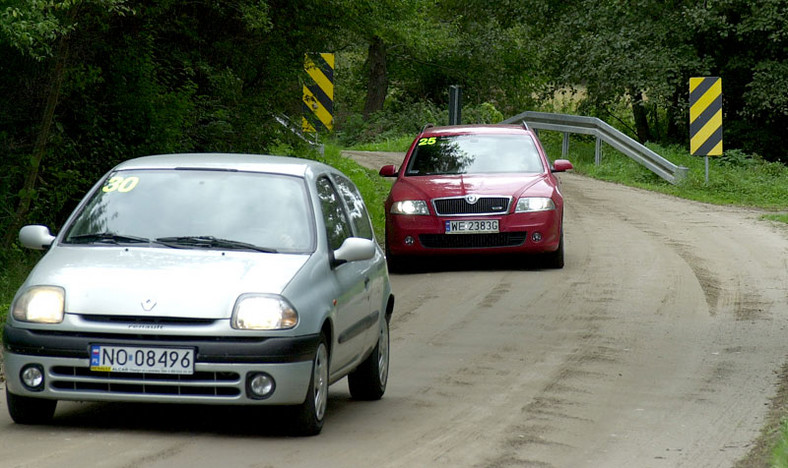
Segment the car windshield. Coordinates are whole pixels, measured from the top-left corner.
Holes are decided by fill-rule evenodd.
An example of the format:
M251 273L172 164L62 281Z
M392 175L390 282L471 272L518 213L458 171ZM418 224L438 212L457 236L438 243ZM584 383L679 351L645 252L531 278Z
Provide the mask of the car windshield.
M147 244L178 248L207 248L294 253L311 252L314 248L314 222L304 181L297 177L272 174L228 171L185 169L181 170L129 170L115 172L109 175L103 186L96 191L67 230L64 242L71 244Z
M407 176L488 173L537 173L545 171L542 160L534 142L529 135L451 135L425 138L420 139L409 161L405 174Z

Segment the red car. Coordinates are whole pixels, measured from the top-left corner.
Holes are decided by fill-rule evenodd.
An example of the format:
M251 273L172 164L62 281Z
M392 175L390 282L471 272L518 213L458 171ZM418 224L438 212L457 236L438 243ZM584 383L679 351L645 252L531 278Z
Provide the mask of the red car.
M390 271L401 270L407 260L426 256L468 254L537 254L548 268L564 267L563 225L563 199L555 173L574 168L569 161L558 159L551 165L536 134L524 125L470 125L439 127L427 125L412 143L399 170L393 165L384 166L379 172L381 176L396 178L386 202L386 226L385 245Z

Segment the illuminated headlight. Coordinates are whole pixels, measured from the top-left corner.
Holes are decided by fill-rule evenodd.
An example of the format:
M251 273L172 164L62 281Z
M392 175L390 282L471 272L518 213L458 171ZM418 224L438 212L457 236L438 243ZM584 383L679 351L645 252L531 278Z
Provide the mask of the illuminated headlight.
M231 322L232 328L247 330L277 330L293 328L298 324L298 314L292 305L283 297L275 295L253 294L244 294L239 297L234 306Z
M552 199L545 197L529 197L517 199L518 201L515 212L521 213L524 212L531 212L555 210L555 205Z
M422 200L405 200L393 203L390 211L392 214L415 215L430 215L426 201Z
M55 286L35 286L24 292L15 302L12 308L12 314L14 318L21 321L50 324L57 324L63 321L64 314L65 292L63 288Z

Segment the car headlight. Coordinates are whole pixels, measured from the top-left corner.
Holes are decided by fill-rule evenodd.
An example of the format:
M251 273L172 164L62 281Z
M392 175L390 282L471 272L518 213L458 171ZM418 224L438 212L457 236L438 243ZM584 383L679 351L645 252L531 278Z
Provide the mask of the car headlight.
M231 322L233 328L245 330L277 330L293 328L298 324L298 315L295 309L286 299L277 295L255 294L244 294L237 299L233 311Z
M393 203L389 213L395 214L412 215L430 215L426 201L422 200L404 200Z
M519 213L526 212L534 212L555 210L555 205L552 199L547 197L526 197L518 199L518 200L515 212Z
M21 321L48 324L57 324L63 321L64 313L65 291L62 287L54 286L34 286L23 293L14 303L12 307L12 314L14 318Z

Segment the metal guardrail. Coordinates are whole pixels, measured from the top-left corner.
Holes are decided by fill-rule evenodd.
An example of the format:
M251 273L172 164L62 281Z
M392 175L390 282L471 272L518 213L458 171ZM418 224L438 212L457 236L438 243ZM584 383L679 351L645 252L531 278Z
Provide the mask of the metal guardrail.
M532 128L562 132L564 136L562 146L562 156L567 157L569 142L569 133L587 134L596 136L595 163L600 165L601 159L601 145L603 141L674 185L687 177L688 168L675 165L661 156L615 128L598 118L572 115L527 111L500 122L505 124L525 121Z

